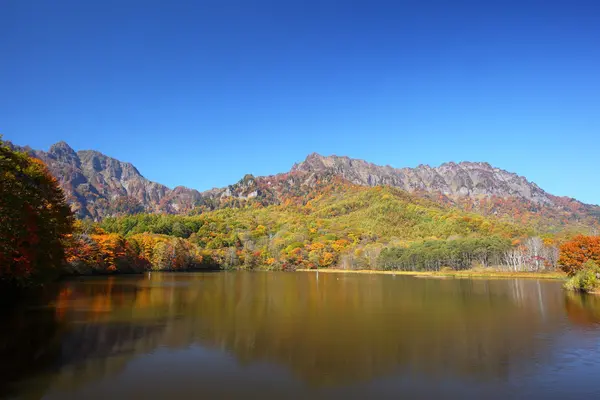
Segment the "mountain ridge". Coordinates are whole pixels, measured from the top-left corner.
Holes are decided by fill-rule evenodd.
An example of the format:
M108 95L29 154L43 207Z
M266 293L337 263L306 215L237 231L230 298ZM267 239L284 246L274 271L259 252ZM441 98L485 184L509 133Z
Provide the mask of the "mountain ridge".
M141 212L182 214L225 207L239 207L252 200L264 206L281 203L291 196L305 196L320 185L338 179L360 186L388 185L411 193L482 214L492 214L512 217L522 211L550 218L562 223L571 220L579 221L592 215L600 217L600 207L583 203L573 198L554 196L523 176L493 166L487 162L446 162L437 167L421 164L416 167L393 168L389 165L381 166L364 160L334 155L326 156L313 152L300 162L294 163L289 171L273 175L258 177L248 174L235 183L221 188L213 188L203 192L183 186L170 187L146 179L133 164L121 161L94 150L74 150L63 140L51 146L47 152L5 142L12 148L23 151L45 162L64 190L77 216L98 219L108 216Z
M550 195L544 191L536 184L529 181L524 177L493 166L486 162L476 162L464 161L459 163L451 162L444 163L437 167L421 164L414 168L394 168L388 165L380 166L366 161L345 156L322 156L317 153L312 153L304 161L293 166L292 171L309 171L313 172L328 170L341 175L353 183L361 185L372 186L383 184L401 188L409 192L423 190L430 192L440 192L445 195L468 196L487 195L518 196L537 203L552 203ZM480 182L485 178L488 182ZM489 190L490 185L495 191Z
M191 210L193 206L181 203L176 200L186 201L191 196L194 204L201 193L192 189L171 189L164 185L151 181L144 177L132 163L121 161L94 150L82 150L76 151L63 140L52 145L48 151L35 150L28 146L19 146L7 141L8 147L25 152L44 161L65 192L68 201L78 217L88 217L96 219L112 214L142 212L175 212L179 210Z

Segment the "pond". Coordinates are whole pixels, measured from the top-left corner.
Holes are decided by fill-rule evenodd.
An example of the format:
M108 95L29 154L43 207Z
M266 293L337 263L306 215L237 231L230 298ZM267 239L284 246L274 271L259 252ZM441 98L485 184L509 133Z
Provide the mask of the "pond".
M94 277L61 282L10 313L1 316L0 349L0 397L45 399L164 398L361 398L436 397L503 398L508 397L567 398L600 395L600 298L564 293L560 282L539 280L428 279L408 276L339 274L306 272L218 272L214 273L153 273L149 275Z

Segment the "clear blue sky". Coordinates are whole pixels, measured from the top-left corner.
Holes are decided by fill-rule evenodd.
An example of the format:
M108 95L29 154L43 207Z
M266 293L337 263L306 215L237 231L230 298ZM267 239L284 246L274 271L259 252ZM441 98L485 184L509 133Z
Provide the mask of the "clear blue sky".
M0 0L0 133L13 142L43 149L62 139L76 149L95 149L135 165L148 178L170 186L183 185L201 190L233 183L247 173L263 175L286 171L311 152L346 155L396 167L440 164L447 161L484 161L526 176L553 194L571 196L590 203L600 204L600 1L374 1L217 0L212 1Z

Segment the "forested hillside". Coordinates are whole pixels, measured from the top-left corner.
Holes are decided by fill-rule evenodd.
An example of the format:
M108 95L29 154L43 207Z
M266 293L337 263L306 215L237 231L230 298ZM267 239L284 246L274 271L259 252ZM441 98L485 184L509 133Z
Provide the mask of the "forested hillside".
M413 248L417 245L436 246L451 244L460 255L456 262L444 262L443 256L434 264L423 264L413 257L411 266L401 269L438 269L445 265L459 269L470 268L475 261L484 266L502 264L510 251L537 234L533 228L509 223L496 218L467 213L447 205L442 205L391 187L366 187L340 182L324 185L309 198L291 197L281 205L263 206L256 202L246 207L221 209L193 216L153 215L148 214L104 219L100 226L104 230L137 240L144 234L163 235L185 239L196 246L205 263L220 265L225 268L248 268L267 267L275 269L311 268L335 266L354 269L369 268L393 268L379 254L386 248ZM556 265L556 257L549 250L547 260L540 262L537 268ZM545 235L542 247L555 248L556 235ZM435 259L436 252L430 252Z

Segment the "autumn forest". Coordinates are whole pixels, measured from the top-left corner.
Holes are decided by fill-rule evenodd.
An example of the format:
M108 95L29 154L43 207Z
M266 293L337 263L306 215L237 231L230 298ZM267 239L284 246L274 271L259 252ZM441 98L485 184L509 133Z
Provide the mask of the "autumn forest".
M63 276L205 269L284 270L330 268L354 270L449 271L492 268L496 271L527 272L561 271L573 276L586 266L600 262L600 237L596 235L599 220L593 216L573 217L574 213L560 215L543 209L531 211L510 199L482 199L468 203L466 199L452 202L432 194L413 193L388 185L363 186L330 173L317 177L309 189L298 186L277 193L277 202L262 195L243 198L223 195L217 200L199 202L186 213L147 212L133 199L120 197L115 203L123 205L101 219L76 218L71 211L57 177L53 176L40 159L3 145L0 149L0 279L3 285L21 287L39 284ZM241 184L255 183L252 176L242 179Z

